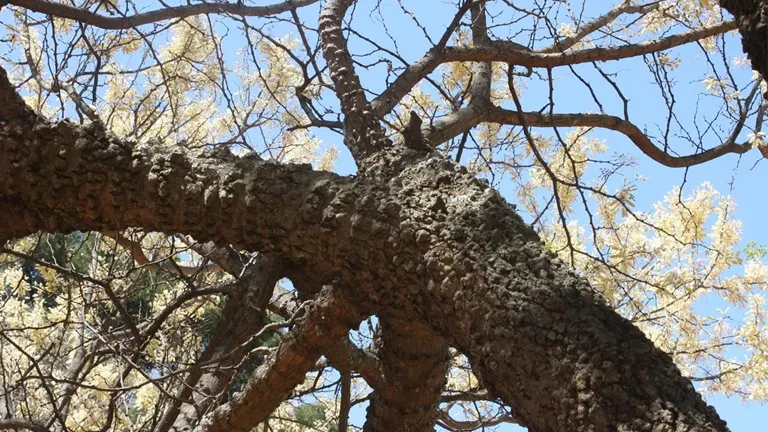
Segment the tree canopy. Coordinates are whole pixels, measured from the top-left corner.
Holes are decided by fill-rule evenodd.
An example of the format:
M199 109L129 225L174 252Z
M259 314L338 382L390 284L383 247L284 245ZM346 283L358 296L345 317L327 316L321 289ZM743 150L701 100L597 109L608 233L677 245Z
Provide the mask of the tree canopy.
M701 395L722 394L760 403L768 400L767 241L739 221L733 189L746 169L763 179L768 149L763 124L768 96L767 3L755 0L614 1L510 0L334 0L137 2L133 0L6 0L0 11L0 247L0 429L44 431L470 431L515 424L533 431L724 431L728 428Z

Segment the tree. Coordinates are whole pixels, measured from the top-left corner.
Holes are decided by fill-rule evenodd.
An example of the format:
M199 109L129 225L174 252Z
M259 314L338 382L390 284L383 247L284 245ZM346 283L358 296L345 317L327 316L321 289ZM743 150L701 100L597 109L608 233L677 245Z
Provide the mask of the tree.
M4 287L0 368L4 382L1 429L84 430L347 430L351 404L368 401L365 430L466 430L509 421L540 431L727 430L726 425L694 389L691 377L721 392L750 387L763 399L767 385L764 306L759 302L768 277L759 244L740 252L732 202L705 185L688 197L674 190L654 214L634 211L635 180L615 186L614 175L634 163L627 156L602 157L606 145L592 134L595 129L615 130L655 164L684 169L735 154L765 154L760 76L749 79L731 71L727 32L740 29L753 66L761 73L761 2L722 2L738 19L729 21L711 1L622 3L590 20L582 20L575 4L470 0L443 5L439 33L405 2L395 2L404 18L411 19L431 47L416 60L404 58L382 2L293 0L262 7L240 3L189 3L141 12L133 2L9 0L4 9L8 50L0 80L0 197ZM722 106L685 154L672 126L679 125L671 73L682 61L670 49L694 45L710 66L705 88ZM629 120L628 101L606 61L644 59L667 104L667 125L656 138ZM556 68L566 68L588 89L601 113L556 113ZM716 291L751 315L735 330L694 313L697 297ZM323 130L339 133L358 170L353 177L329 172L337 150L318 143ZM608 115L580 65L590 68L622 99L623 116ZM503 172L513 177L520 212L482 178ZM523 92L544 84L547 103L540 111L525 109ZM359 9L371 6L384 31L363 28ZM723 351L733 345L749 352L744 362L727 362ZM704 145L722 124L729 129L720 145ZM580 205L591 231L587 236L575 225ZM454 408L474 405L479 410L456 417ZM233 38L242 50L235 56L227 52ZM589 179L589 166L606 167ZM743 276L728 271L743 263ZM287 277L294 288L275 285ZM558 28L559 11L568 17Z

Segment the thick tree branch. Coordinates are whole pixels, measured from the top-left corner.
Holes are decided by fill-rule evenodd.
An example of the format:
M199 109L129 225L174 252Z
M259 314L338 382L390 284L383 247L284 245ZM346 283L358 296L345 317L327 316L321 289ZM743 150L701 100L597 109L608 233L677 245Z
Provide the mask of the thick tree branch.
M345 336L325 347L323 353L331 366L339 370L346 370L358 372L366 381L370 387L376 389L381 380L379 365L379 361L375 355L356 346ZM201 255L207 257L222 267L225 271L238 277L243 274L243 266L242 257L235 251L230 248L218 247L211 242L203 244L194 243L191 239L187 239L189 245ZM290 293L279 286L275 286L274 291L267 308L272 312L286 319L295 315L301 306L300 302Z
M337 287L326 286L311 303L306 314L283 339L278 347L253 374L242 392L235 395L232 400L205 417L195 431L200 432L248 431L265 420L268 416L280 403L286 399L292 389L303 381L306 373L311 370L325 346L341 338L351 327L356 326L363 317L357 312L356 307L343 298Z
M385 315L380 317L382 335L377 352L382 370L382 381L372 394L363 431L368 432L401 431L432 431L436 418L442 390L445 384L449 358L448 347L443 339L424 324L406 321Z
M558 53L551 46L540 52L532 51L516 43L509 41L492 41L486 46L477 46L447 47L438 51L431 51L403 71L395 81L376 101L376 114L382 116L389 112L384 108L392 108L422 79L434 71L440 64L452 62L500 62L532 68L551 68L593 62L602 62L639 56L669 49L729 31L737 28L736 21L726 21L716 25L654 40L621 46L592 48ZM407 86L407 92L402 90Z
M328 359L330 365L339 370L346 370L358 372L369 386L374 389L378 388L381 384L380 365L379 367L380 360L373 354L363 349L359 348L346 336L324 348L323 353Z
M222 312L222 318L205 349L198 360L199 363L205 363L210 371L203 373L201 368L192 370L185 380L182 388L156 430L162 432L169 430L178 431L191 431L203 415L215 407L237 371L237 366L246 350L245 344L264 326L266 308L278 279L283 276L282 265L259 255L248 267L227 299L227 303ZM194 403L180 403L192 399Z
M472 64L471 84L470 85L471 104L485 104L490 102L490 97L492 78L492 65L490 61L480 61ZM471 17L472 21L470 26L471 30L473 47L484 48L490 46L491 42L488 35L486 5L486 0L474 1L471 10Z
M743 49L750 59L753 69L761 74L764 80L768 75L768 2L761 0L720 0L720 5L734 16L738 25L739 30L742 36L742 43Z
M113 30L128 29L143 25L171 19L179 19L202 14L227 14L243 16L264 16L273 15L310 5L319 0L290 0L265 6L246 6L242 2L234 3L206 2L165 8L137 14L120 17L109 17L64 4L41 0L7 0L8 4L24 8L31 11L73 20L104 29Z
M322 281L340 281L345 292L326 289L240 395L208 417L199 430L244 430L265 418L314 365L324 346L340 338L360 317L356 309L383 315L393 313L424 323L467 356L485 389L515 409L515 416L535 431L592 430L726 431L725 425L682 376L669 356L655 348L643 333L605 304L589 285L544 248L542 241L498 194L451 161L435 153L385 151L371 155L368 175L349 180L301 167L235 158L230 154L193 156L181 149L134 147L96 129L38 121L34 127L23 129L3 118L0 124L0 208L9 223L0 226L0 240L37 231L117 230L132 226L157 231L182 233L284 258Z
M276 233L301 233L305 218L322 218L322 207L349 181L329 173L315 173L307 165L284 165L235 157L227 153L202 153L194 157L181 147L161 149L138 146L115 139L95 124L79 127L65 121L53 124L11 103L6 103L0 121L0 205L16 223L0 225L0 240L24 236L42 230L53 232L69 232L75 230L111 231L134 227L163 232L181 232L206 241L215 239L219 244L241 244L243 233L250 232L258 244L249 244L248 249L269 252L306 248L306 238L320 238L321 226L314 226L316 232L303 239L297 236L294 242L274 242ZM7 80L0 80L0 88L15 93ZM287 254L299 258L307 253L296 250ZM331 280L326 271L317 275L320 280ZM0 96L7 101L14 101L4 90ZM333 245L333 241L315 246L324 249Z
M338 370L345 370L358 372L371 388L377 389L382 380L378 358L373 353L357 347L346 335L345 336L331 343L323 349L323 354L327 359L327 363ZM295 314L300 306L293 296L278 287L270 303L270 310L286 319Z
M449 181L449 161L436 157L406 169L398 178L414 197L400 200L413 213L409 221L430 217L445 221L416 226L417 244L425 243L420 263L430 280L424 302L416 301L413 307L456 347L468 356L476 373L489 392L514 408L521 422L538 431L587 430L602 431L656 429L726 430L725 426L695 392L690 382L681 377L669 356L655 349L642 332L620 317L596 295L591 288L544 248L537 236L504 202L496 192L482 188L484 197L472 202L472 187L455 178ZM406 255L401 262L407 275L410 260ZM449 266L444 266L446 251L452 251ZM441 198L427 198L439 188ZM423 210L415 210L416 201ZM419 266L410 270L419 273Z
M480 123L492 105L489 101L485 103L476 103L470 104L435 121L426 127L422 128L422 132L425 142L434 147L458 135L468 131Z
M342 111L344 115L345 143L359 164L367 156L379 149L389 147L389 141L385 136L384 131L376 117L372 114L372 109L365 96L365 92L355 71L354 63L348 49L347 42L342 32L343 19L347 11L355 0L329 0L321 12L319 22L319 31L323 49L323 54L329 67L331 78L334 83L336 93L340 101Z

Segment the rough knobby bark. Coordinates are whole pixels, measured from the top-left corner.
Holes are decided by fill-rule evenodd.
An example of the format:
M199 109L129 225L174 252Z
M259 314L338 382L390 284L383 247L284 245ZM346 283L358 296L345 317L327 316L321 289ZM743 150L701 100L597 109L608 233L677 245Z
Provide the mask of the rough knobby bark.
M300 278L311 275L317 285L326 284L302 318L238 396L203 419L196 431L248 430L272 411L302 379L326 347L342 338L367 312L381 316L385 334L381 355L392 360L383 365L367 429L423 430L433 412L408 413L413 426L392 423L400 408L391 390L398 387L417 395L412 374L395 363L416 354L413 335L426 336L435 343L424 351L428 387L421 408L431 404L445 367L444 347L449 344L467 355L476 374L489 392L514 408L516 417L535 431L726 431L725 424L678 371L670 357L653 346L643 333L608 307L589 285L546 250L538 236L495 191L443 156L390 146L362 89L340 28L350 0L329 0L321 15L319 28L325 56L345 115L346 141L362 173L353 179L312 171L308 166L284 165L233 156L225 152L195 155L182 148L143 147L114 138L97 125L81 127L64 122L50 123L25 108L3 73L0 80L0 206L7 222L0 226L0 242L37 231L116 230L136 226L148 230L191 235L198 239L260 252L287 263L288 276ZM541 62L561 61L565 55L533 54L519 51L503 54L504 44L486 44L479 36L477 46L442 51L444 58L482 62L521 59ZM611 50L571 54L589 62L593 55L625 55ZM662 41L669 46L702 34Z
M720 5L735 17L742 37L742 43L743 49L750 59L753 69L759 72L764 78L768 76L768 3L764 0L720 0Z
M207 372L198 369L191 372L187 377L176 400L172 401L172 406L165 414L157 431L191 431L207 412L216 407L238 369L237 367L246 351L246 343L263 328L266 316L265 312L276 283L282 275L282 267L277 263L259 256L245 271L238 281L232 293L228 296L226 304L222 311L222 319L213 333L210 340L197 363L206 363ZM180 403L191 399L193 403Z
M399 149L381 152L369 161L368 172L380 172L381 176L350 179L295 166L228 157L194 156L181 149L140 148L113 138L95 127L76 127L66 122L50 123L36 117L34 127L24 129L5 121L0 127L0 196L7 223L0 227L0 237L10 238L36 231L113 230L139 225L149 230L188 233L198 238L278 256L295 263L322 282L341 281L346 288L339 292L363 308L378 311L394 310L422 321L468 356L485 386L516 409L517 417L538 431L579 430L678 430L725 430L724 426L671 361L638 330L600 301L591 288L545 249L536 235L497 193L442 156ZM247 418L234 415L226 408L210 419L211 431L247 426ZM312 364L322 347L311 345L315 351L301 358ZM336 324L332 339L337 341L347 329ZM253 411L253 406L245 402L237 412Z
M445 385L449 358L448 347L443 339L434 333L432 329L422 323L402 320L388 315L380 316L381 335L377 351L382 371L381 383L371 395L364 432L405 431L421 432L432 431L437 416L441 393Z

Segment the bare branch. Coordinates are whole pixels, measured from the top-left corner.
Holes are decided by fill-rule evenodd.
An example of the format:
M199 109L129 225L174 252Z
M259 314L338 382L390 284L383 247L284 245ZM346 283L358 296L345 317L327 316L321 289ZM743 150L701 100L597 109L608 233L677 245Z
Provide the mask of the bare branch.
M438 66L442 57L442 53L446 46L451 36L459 26L462 18L474 3L473 0L465 0L457 12L438 43L418 61L410 66L401 74L396 79L388 88L372 101L371 105L374 113L377 117L381 118L391 111L394 107L423 77L417 73L421 70L432 70Z
M600 114L556 114L552 116L545 114L528 112L521 114L525 122L529 127L597 127L616 131L625 135L646 155L665 166L675 168L695 166L710 161L726 154L744 154L753 147L750 143L739 144L733 141L728 141L702 152L684 156L674 156L664 151L652 143L645 133L632 123L615 116ZM519 113L495 107L490 107L484 120L494 122L511 125L522 125Z
M317 2L319 0L290 0L265 6L246 6L242 2L234 3L202 3L171 7L151 11L122 17L109 17L64 4L51 2L44 0L7 0L8 4L24 8L32 11L77 21L93 26L110 30L128 29L148 24L171 19L178 19L203 14L226 14L255 17L273 15L303 7Z
M523 120L528 127L595 127L613 130L627 136L639 150L652 159L668 167L678 168L695 166L712 160L727 154L744 154L752 148L752 143L735 143L737 133L732 135L729 140L710 149L684 156L675 156L661 149L652 142L645 133L632 123L619 117L603 114L589 114L581 113L548 115L538 112L526 112L522 114L522 120L518 112L497 107L491 104L476 106L468 106L435 122L432 128L423 129L424 136L431 146L436 146L468 130L484 121L517 126L521 126Z
M737 29L736 21L725 21L716 25L658 39L633 44L610 47L599 47L554 54L548 53L532 52L518 49L508 41L494 41L487 47L447 47L444 62L457 61L494 61L529 67L538 67L548 68L592 62L601 62L629 58L666 50L692 42Z
M553 45L536 52L549 53L563 52L569 49L581 41L590 34L615 20L620 16L626 14L644 14L660 8L661 1L656 1L642 5L635 5L631 0L624 0L622 3L603 15L581 26L576 33L571 36L558 40Z
M737 28L736 21L726 21L716 25L655 40L620 46L592 48L561 53L553 53L551 47L541 52L531 51L514 42L508 41L492 41L488 46L477 46L447 47L439 51L431 51L403 71L398 78L376 101L377 115L382 116L388 112L383 109L394 107L409 90L441 64L451 62L500 62L532 68L549 68L594 62L601 62L628 58L665 50L733 30ZM404 93L399 87L405 87L404 81L410 85ZM398 85L398 89L393 88Z

